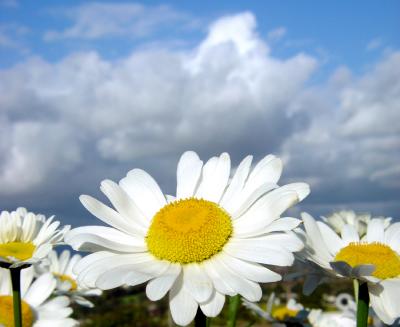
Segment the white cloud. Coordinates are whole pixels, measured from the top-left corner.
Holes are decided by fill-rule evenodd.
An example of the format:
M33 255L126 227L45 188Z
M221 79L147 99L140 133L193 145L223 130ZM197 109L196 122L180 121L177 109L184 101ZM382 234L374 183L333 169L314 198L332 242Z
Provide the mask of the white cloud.
M382 39L380 38L373 38L375 39L370 40L366 47L366 50L369 51L375 50L381 48L383 44L382 43Z
M186 52L164 49L138 50L125 59L109 62L93 52L74 54L57 63L52 64L39 59L33 59L1 74L0 87L5 93L0 99L5 123L11 126L10 138L6 144L9 148L15 148L25 159L17 164L17 156L11 154L2 159L7 159L0 175L0 182L4 187L0 192L6 192L10 184L17 183L22 190L41 186L51 174L66 174L60 167L58 160L49 159L44 166L38 158L60 158L68 170L73 171L81 161L80 153L85 153L89 146L91 155L86 164L88 168L100 160L126 163L151 156L155 158L194 147L201 151L220 151L220 149L251 151L261 148L275 150L294 127L286 111L316 67L316 60L301 53L285 60L271 57L268 52L268 45L257 36L254 16L248 13L222 18L211 25L207 36L198 46ZM45 127L32 129L30 133L14 136L18 125L34 123L39 125L45 122ZM53 146L50 154L45 135L50 129L54 134L63 125L64 131L59 138L49 135L59 146ZM23 170L27 168L40 171L28 181L20 177ZM270 139L267 144L259 143L265 139ZM254 134L249 135L249 127Z
M128 56L117 60L106 60L95 52L72 53L54 64L35 57L7 70L0 71L0 126L5 136L0 139L0 195L5 196L46 192L55 197L54 184L64 180L62 194L83 191L88 181L97 181L107 177L121 177L129 168L138 167L153 170L164 184L172 180L174 164L182 151L192 148L206 156L224 151L232 153L234 161L249 153L259 156L269 152L279 153L288 163L285 176L312 183L317 198L321 193L324 201L346 202L346 195L352 203L365 201L367 196L376 196L375 202L388 195L393 198L393 189L399 189L399 155L398 128L400 95L400 53L390 53L362 76L355 76L348 68L340 67L324 85L310 86L311 76L318 66L316 59L301 52L284 60L273 56L269 44L258 35L255 18L250 12L236 15L223 17L211 24L205 38L195 46L186 51L159 47L139 48ZM78 35L106 35L81 27L70 33ZM369 195L367 186L373 188ZM89 183L94 190L96 183Z
M66 14L73 22L72 26L68 27L61 31L53 30L47 31L44 36L45 41L52 41L71 38L91 39L95 39L107 37L125 37L134 38L146 36L153 32L156 28L168 24L185 21L188 18L183 14L178 12L165 5L152 7L134 3L91 2L72 9L66 10Z
M279 27L277 28L272 30L268 32L267 37L267 38L270 42L277 41L281 39L286 35L287 31L285 27Z
M312 121L309 128L291 136L284 146L286 155L296 164L303 162L300 166L305 167L299 174L307 175L315 181L315 186L324 183L350 184L352 180L358 180L359 187L364 187L359 179L381 188L400 188L400 171L399 167L400 151L399 127L400 113L399 107L400 97L400 52L388 54L380 62L363 76L356 78L347 78L341 79L341 83L328 85L323 89L314 90L314 94L309 93L303 97L303 107L315 108L319 106L323 110L311 112ZM348 75L342 68L338 75Z

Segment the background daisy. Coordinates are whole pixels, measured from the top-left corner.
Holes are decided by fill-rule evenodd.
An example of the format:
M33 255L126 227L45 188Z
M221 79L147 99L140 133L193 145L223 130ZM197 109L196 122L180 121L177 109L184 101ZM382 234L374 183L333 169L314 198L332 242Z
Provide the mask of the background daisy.
M19 208L13 212L3 211L0 214L0 262L5 267L15 267L27 264L37 263L49 253L54 245L59 244L63 239L64 234L70 229L70 226L65 226L59 230L60 222L53 221L54 217L47 219L42 215L36 215L28 211L24 208Z
M396 318L400 316L400 303L397 299L400 291L400 223L394 223L385 229L385 223L383 219L373 219L368 223L366 235L361 238L354 225L347 224L343 227L341 236L337 235L331 228L321 221L316 221L309 215L303 212L302 217L304 222L306 246L302 255L307 259L317 264L332 276L356 279L363 283L367 283L371 305L380 319L387 324L393 323ZM315 274L306 283L311 289L321 281L317 279L320 274Z
M56 281L50 273L44 274L33 281L33 267L23 269L21 273L22 319L24 327L39 327L43 326L66 327L77 326L78 322L68 316L72 315L72 310L69 306L70 302L68 297L64 296L51 297L56 287ZM8 326L13 319L13 304L10 270L0 268L0 325Z
M54 250L49 253L47 259L35 267L36 271L40 275L44 273L49 272L53 274L57 281L57 291L69 297L72 301L84 306L93 307L93 304L86 297L101 295L102 291L96 288L87 288L78 283L76 274L73 272L73 268L82 258L82 256L78 254L71 255L70 250L63 250L59 256Z

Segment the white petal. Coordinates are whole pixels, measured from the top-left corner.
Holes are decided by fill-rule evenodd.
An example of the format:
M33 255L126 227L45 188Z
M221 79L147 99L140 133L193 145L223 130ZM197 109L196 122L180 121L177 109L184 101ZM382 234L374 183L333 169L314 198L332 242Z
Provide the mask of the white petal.
M100 190L106 195L113 205L117 210L126 220L132 227L132 231L136 234L144 236L146 232L150 222L144 215L140 210L135 203L121 187L117 184L110 180L102 180Z
M253 263L238 259L227 254L219 256L223 263L231 269L243 277L252 281L265 283L278 281L282 279L281 275L278 274L256 263Z
M345 246L345 244L341 238L327 225L325 223L318 221L317 224L320 231L323 236L325 243L330 253L334 256L339 252L341 248Z
M160 276L155 278L148 282L146 289L146 294L149 299L153 301L160 300L170 289L181 271L180 265L176 264L171 264L167 270Z
M169 302L171 314L173 319L175 323L179 325L184 326L188 325L194 318L196 314L198 308L198 304L187 290L183 287L183 278L182 273L177 279L170 292L169 293Z
M224 277L215 267L212 263L212 259L209 260L204 262L202 265L210 279L211 279L216 290L221 293L226 295L233 296L237 294L229 285L224 278Z
M400 316L400 303L398 300L398 296L400 292L400 279L389 279L381 282L381 284L376 284L376 285L369 283L368 286L370 296L371 304L376 313L381 320L385 323L391 325L394 321L394 320Z
M226 153L222 153L219 158L212 158L204 165L203 170L201 181L198 189L196 193L196 198L201 198L217 203L219 202L225 189L229 179L230 171L230 156Z
M251 172L247 181L245 187L249 189L254 189L258 188L262 184L267 183L271 183L276 184L281 176L282 170L282 161L278 158L273 155L268 155L259 162L257 164Z
M106 271L99 275L95 282L95 286L103 290L111 289L127 284L133 286L141 284L147 281L154 276L141 273L135 271L137 265L131 264L125 264L127 265L120 266L116 268L110 269ZM132 281L135 280L135 282Z
M148 220L151 220L153 217L159 210L161 208L167 204L166 200L157 183L149 174L144 171L140 169L132 169L127 175L127 176L120 181L119 184L127 193L139 208L140 210Z
M96 199L90 196L86 195L81 195L79 198L84 207L91 213L98 218L107 224L115 228L125 232L130 233L134 235L137 234L136 229L126 221L126 219L121 216L118 212L105 205Z
M327 263L333 260L333 258L328 249L326 245L320 230L313 217L308 214L304 212L301 214L306 232L312 247L315 252L315 254L319 259L319 261Z
M221 275L225 280L228 285L237 293L241 295L250 301L260 301L262 294L262 290L258 283L253 282L242 277L228 267L220 260L219 256L215 256L210 262Z
M36 307L43 303L52 293L56 286L56 281L51 273L47 273L40 276L30 287L24 297L24 300L29 304L34 307Z
M287 250L282 246L271 246L263 242L252 239L234 239L224 246L224 251L230 255L237 258L248 261L280 266L289 266L293 264L294 258L293 254Z
M198 302L205 302L209 300L212 294L213 288L211 281L205 271L197 264L193 263L194 264L188 264L183 267L183 275L184 285L186 289L190 292L194 299Z
M221 311L224 305L225 300L225 296L222 294L214 290L214 292L210 299L206 302L200 304L200 307L203 313L208 317L216 317Z
M348 225L344 225L341 232L342 240L343 240L345 245L347 245L350 243L355 242L359 242L359 235L355 227L355 226L346 224Z
M242 161L239 165L222 198L220 202L221 206L225 208L229 212L233 212L237 205L237 200L243 188L248 176L250 169L253 156L248 156L242 160Z
M288 208L298 202L297 192L291 191L283 191L279 189L276 189L265 195L250 207L248 211L239 218L234 221L234 235L238 237L245 237L254 235L264 231L264 229L281 215Z
M177 171L177 188L176 195L177 199L180 199L192 197L194 194L196 189L201 175L203 163L195 152L191 151L186 151L181 157L178 164Z
M372 219L369 223L368 225L367 234L366 236L367 242L378 242L383 243L385 239L384 234L384 223L382 219Z
M109 227L99 226L85 226L76 228L67 233L65 237L65 242L72 246L75 250L88 251L110 250L120 252L126 252L130 253L147 251L147 247L143 238L140 238L132 236Z
M274 221L270 224L264 229L264 233L268 233L280 231L288 231L292 230L297 227L302 222L300 219L289 217L283 217L285 218L281 218Z

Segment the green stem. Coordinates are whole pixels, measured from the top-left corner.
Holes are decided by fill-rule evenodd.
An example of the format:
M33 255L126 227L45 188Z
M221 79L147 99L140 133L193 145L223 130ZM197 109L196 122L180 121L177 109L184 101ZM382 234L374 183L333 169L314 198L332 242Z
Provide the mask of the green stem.
M354 299L357 303L358 299L359 283L357 279L353 279L353 285L354 295Z
M227 327L235 327L236 325L238 311L240 304L240 296L238 295L234 295L236 296L230 297L229 302L229 307L228 311L229 315Z
M367 327L368 323L369 304L369 300L368 285L366 282L359 284L358 298L357 305L357 327Z
M20 282L21 268L17 267L19 268L10 268L12 286L13 294L13 302L14 322L14 326L17 327L22 327L21 303Z
M207 327L207 318L201 310L199 307L196 314L194 323L195 327Z

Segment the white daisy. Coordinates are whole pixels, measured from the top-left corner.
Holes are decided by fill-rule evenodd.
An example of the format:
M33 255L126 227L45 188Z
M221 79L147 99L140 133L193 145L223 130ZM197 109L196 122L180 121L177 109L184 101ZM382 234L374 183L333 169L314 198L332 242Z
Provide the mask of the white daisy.
M47 219L42 215L36 215L23 208L19 208L13 212L2 211L0 215L0 263L2 267L15 267L23 265L36 263L45 257L51 250L53 246L61 242L65 233L69 230L70 226L65 226L61 229L57 229L60 224L58 221L53 221L54 217Z
M266 306L266 311L256 304L243 299L243 305L252 311L256 314L268 321L274 323L281 323L288 322L301 324L307 317L307 312L304 308L302 304L297 302L294 298L289 299L286 304L282 304L279 298L275 297L275 293L271 293L268 299Z
M67 296L61 296L50 298L56 286L56 281L53 276L49 273L42 275L33 282L33 268L29 267L21 271L21 307L23 327L44 327L48 326L55 327L67 327L78 326L78 322L68 316L72 315L72 310L69 306L70 302ZM0 268L0 326L13 326L13 304L11 279L10 270Z
M207 161L205 166L195 152L187 152L182 155L177 168L177 186L176 197L165 196L151 176L139 169L132 170L117 184L107 180L101 182L101 189L116 209L116 211L87 195L80 196L81 203L93 214L112 227L95 226L79 227L66 234L66 240L73 248L97 253L86 256L74 267L79 281L88 286L109 289L125 284L136 285L148 281L146 292L149 299L159 301L169 290L169 303L173 319L177 324L186 325L192 321L199 306L205 315L212 317L218 315L224 304L225 296L239 294L250 301L258 301L262 294L259 282L272 282L280 280L282 276L259 264L290 266L294 259L292 252L301 250L304 244L290 231L301 222L294 218L279 218L283 212L309 194L309 186L300 182L280 187L276 185L282 170L281 160L272 155L267 156L251 170L252 157L248 156L243 160L230 181L230 156L224 153Z
M53 250L49 254L46 261L45 260L35 267L35 268L39 275L48 272L52 273L57 281L57 287L58 293L68 296L74 302L87 307L93 307L93 304L86 297L101 295L102 291L96 288L90 288L84 287L78 283L76 274L73 272L73 268L82 258L82 256L78 254L74 254L71 258L71 254L69 250L65 250L58 256L57 252Z
M310 215L302 213L305 228L306 246L302 255L317 264L332 276L353 278L367 283L371 304L377 315L384 323L391 324L400 314L400 303L397 299L400 289L400 223L395 223L385 229L384 219L371 219L367 227L366 236L360 238L355 226L347 224L342 229L341 237L336 234L329 226L320 221L316 222ZM312 279L307 282L311 289L311 283L315 286L319 283L318 274L308 276Z
M326 217L321 217L328 225L334 229L336 233L341 234L343 226L348 224L354 226L358 233L360 237L365 235L367 228L368 224L372 218L371 214L366 213L362 214L358 214L351 210L341 210L330 215ZM390 224L392 218L388 217L387 218L383 217L375 217L375 219L382 219L386 229Z

